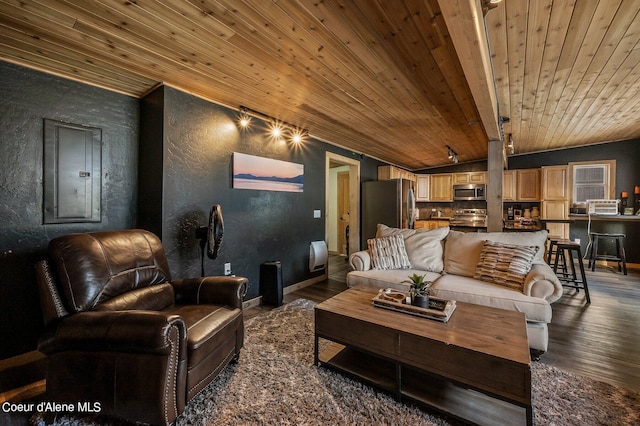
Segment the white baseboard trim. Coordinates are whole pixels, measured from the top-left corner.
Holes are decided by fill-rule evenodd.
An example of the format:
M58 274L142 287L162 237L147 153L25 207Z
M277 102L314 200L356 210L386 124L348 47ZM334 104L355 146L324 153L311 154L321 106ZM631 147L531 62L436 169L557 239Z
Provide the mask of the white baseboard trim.
M291 293L306 287L328 279L328 274L326 273L320 276L316 277L294 284L283 288L283 295ZM262 305L262 295L248 300L243 301L243 309L246 309Z
M257 296L259 297L253 298L243 302L243 309L246 309L262 305L262 296Z
M283 289L283 294L285 295L296 291L306 287L328 279L328 275L325 270L325 274L320 276L309 279L292 285L288 286Z

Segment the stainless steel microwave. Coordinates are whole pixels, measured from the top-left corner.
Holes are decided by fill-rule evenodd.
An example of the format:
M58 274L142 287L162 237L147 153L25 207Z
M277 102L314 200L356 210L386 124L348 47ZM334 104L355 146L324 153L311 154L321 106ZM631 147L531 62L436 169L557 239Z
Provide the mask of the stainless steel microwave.
M486 184L453 184L453 200L486 200Z

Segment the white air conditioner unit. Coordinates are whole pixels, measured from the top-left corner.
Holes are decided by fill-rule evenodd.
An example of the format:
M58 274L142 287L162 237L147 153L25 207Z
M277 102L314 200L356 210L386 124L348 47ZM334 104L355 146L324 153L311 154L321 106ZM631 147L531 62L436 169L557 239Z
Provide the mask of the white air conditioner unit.
M618 206L620 200L607 200L603 199L601 200L587 200L587 213L590 215L618 215L619 208Z

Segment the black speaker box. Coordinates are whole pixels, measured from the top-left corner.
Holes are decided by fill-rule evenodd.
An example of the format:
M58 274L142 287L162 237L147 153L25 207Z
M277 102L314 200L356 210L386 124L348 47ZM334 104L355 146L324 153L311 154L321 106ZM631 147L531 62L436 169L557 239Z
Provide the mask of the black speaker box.
M260 265L260 292L262 295L262 305L278 306L282 305L283 299L282 269L280 261L269 261Z

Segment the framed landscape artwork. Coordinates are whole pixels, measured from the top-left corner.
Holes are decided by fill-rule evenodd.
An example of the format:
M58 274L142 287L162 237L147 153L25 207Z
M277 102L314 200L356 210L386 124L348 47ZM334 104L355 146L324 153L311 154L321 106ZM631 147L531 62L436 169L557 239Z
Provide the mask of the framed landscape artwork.
M233 188L240 189L248 189L293 192L303 192L304 170L304 165L285 161L272 159L234 152L233 157Z

